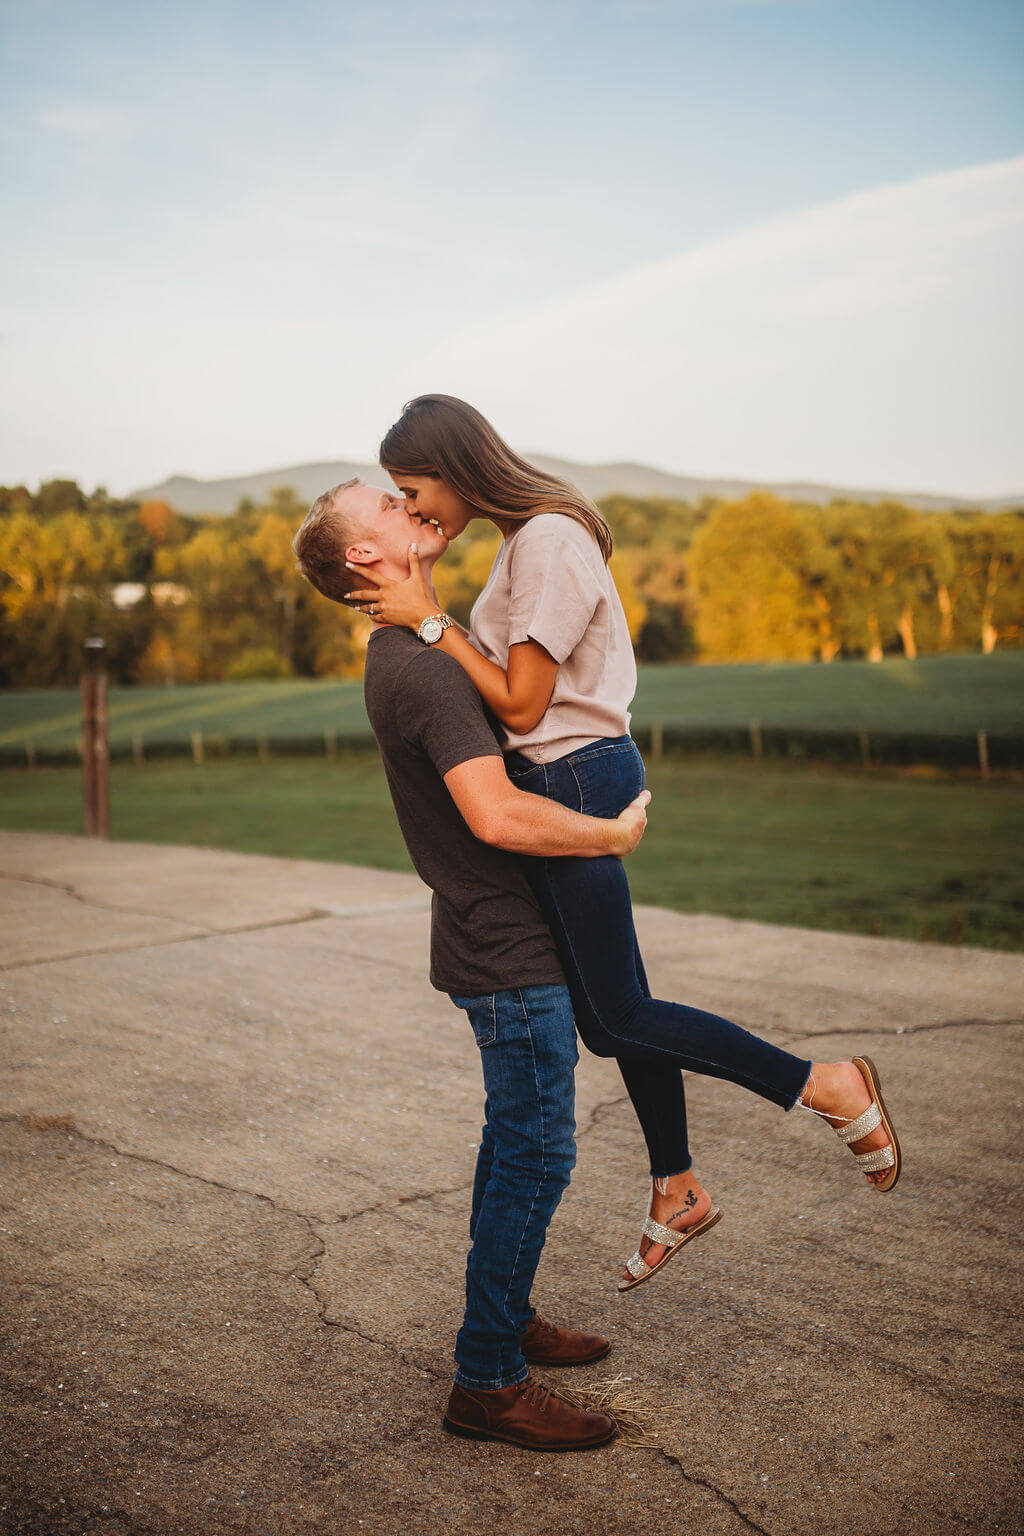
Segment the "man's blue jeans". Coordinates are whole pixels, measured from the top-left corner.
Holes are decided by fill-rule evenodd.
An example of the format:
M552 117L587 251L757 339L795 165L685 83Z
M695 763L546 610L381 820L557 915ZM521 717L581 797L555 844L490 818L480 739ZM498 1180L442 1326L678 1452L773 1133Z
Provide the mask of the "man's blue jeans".
M474 1181L466 1278L466 1313L455 1345L456 1381L468 1388L496 1390L520 1382L529 1374L519 1341L532 1315L530 1292L549 1224L575 1166L574 1071L578 1056L574 1018L568 990L565 986L547 985L502 991L476 998L452 997L456 1005L467 1010L480 1051L486 1096L485 1119Z

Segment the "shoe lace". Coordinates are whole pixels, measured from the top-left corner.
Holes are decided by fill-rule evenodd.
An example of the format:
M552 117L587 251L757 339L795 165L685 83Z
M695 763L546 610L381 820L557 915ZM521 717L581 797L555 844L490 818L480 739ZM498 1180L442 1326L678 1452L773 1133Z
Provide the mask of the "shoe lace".
M522 1387L522 1399L541 1412L546 1412L550 1406L553 1395L551 1390L541 1384L541 1382L532 1378L528 1378Z
M538 1333L551 1337L558 1334L558 1327L544 1319L540 1313L535 1311L531 1323L533 1329Z

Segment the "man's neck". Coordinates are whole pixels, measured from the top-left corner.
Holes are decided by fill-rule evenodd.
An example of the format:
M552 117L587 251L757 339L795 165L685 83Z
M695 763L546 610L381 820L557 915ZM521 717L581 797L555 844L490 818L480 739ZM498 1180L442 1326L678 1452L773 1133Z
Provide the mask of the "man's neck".
M420 559L420 570L429 588L436 598L436 593L433 582L433 570L440 556L434 555ZM400 580L407 579L410 573L407 569L404 573L398 570L387 573L389 579ZM373 619L371 629L375 630L392 627L387 621ZM441 611L441 606L438 602L438 611Z

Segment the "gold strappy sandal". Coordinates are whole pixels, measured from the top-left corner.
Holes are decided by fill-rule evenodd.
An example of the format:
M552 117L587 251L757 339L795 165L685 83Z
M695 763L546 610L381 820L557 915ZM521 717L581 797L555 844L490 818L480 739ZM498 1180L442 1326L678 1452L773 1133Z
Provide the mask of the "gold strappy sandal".
M852 1057L853 1063L859 1070L872 1097L872 1103L858 1118L833 1128L838 1139L847 1146L859 1140L881 1125L889 1136L889 1146L853 1155L860 1170L864 1175L889 1169L891 1173L885 1180L877 1183L871 1180L872 1187L881 1192L888 1192L895 1186L901 1173L902 1161L900 1143L882 1096L877 1068L871 1058L864 1056Z
M636 1288L654 1275L688 1242L711 1229L722 1218L721 1208L713 1208L701 1220L682 1230L667 1227L657 1222L648 1213L643 1226L643 1233L655 1243L665 1246L666 1251L658 1263L652 1266L647 1264L640 1254L639 1249L627 1261L626 1266L633 1280L620 1279L617 1289L621 1293Z

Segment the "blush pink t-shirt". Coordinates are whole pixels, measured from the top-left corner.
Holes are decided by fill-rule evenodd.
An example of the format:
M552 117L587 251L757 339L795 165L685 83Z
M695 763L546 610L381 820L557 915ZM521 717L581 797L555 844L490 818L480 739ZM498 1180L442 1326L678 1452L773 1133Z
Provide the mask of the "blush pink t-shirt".
M483 655L507 670L509 647L532 638L560 664L549 708L532 730L520 736L502 726L503 744L535 762L549 762L602 738L623 736L629 729L629 706L636 690L637 672L627 622L614 582L595 539L582 524L561 513L541 513L529 519L504 538L485 586L471 611L469 639Z

